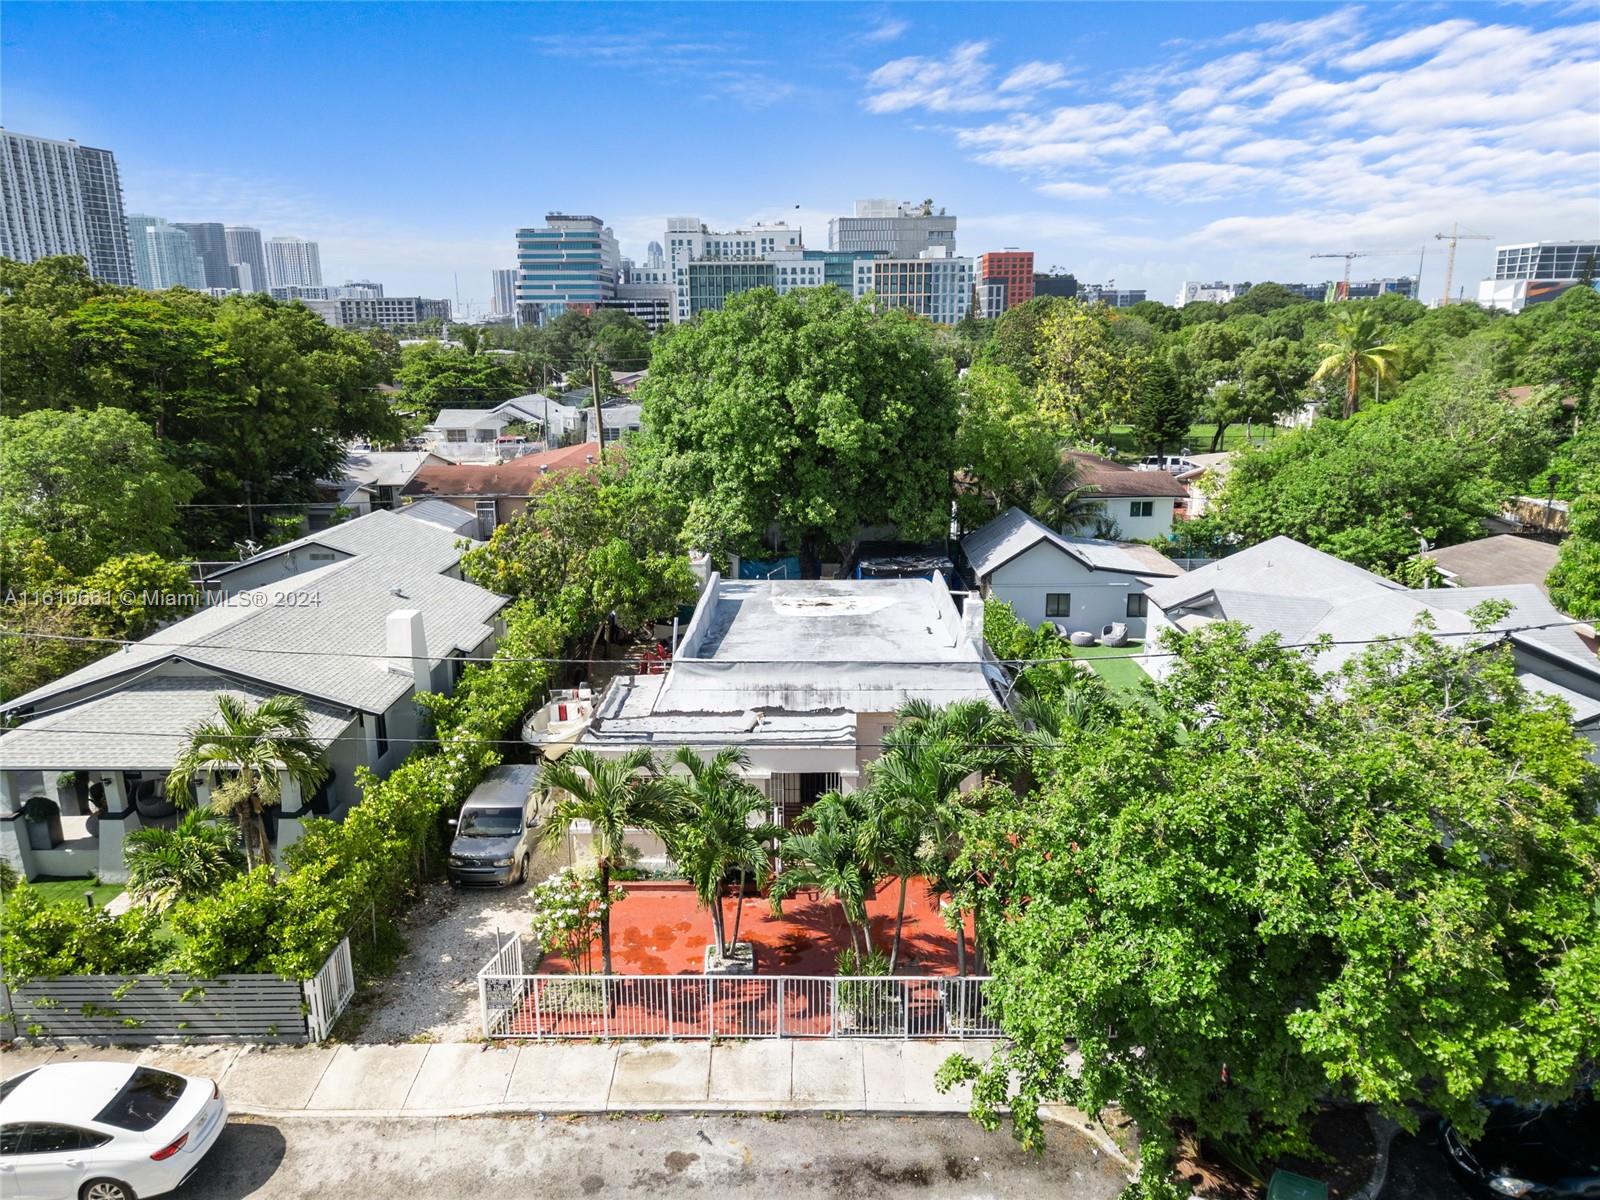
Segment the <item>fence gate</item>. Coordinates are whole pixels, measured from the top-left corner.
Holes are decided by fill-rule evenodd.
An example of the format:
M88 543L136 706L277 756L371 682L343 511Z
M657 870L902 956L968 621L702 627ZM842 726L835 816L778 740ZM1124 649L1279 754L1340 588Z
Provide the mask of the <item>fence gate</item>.
M315 976L304 983L307 1011L308 1041L317 1042L327 1037L337 1019L353 996L355 985L349 940L345 938L341 941Z

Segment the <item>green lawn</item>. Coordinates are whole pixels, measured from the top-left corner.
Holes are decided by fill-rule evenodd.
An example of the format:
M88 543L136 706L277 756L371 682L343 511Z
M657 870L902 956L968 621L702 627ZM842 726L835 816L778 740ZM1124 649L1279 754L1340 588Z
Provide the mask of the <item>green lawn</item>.
M1086 647L1072 646L1071 653L1074 658L1084 659L1109 687L1118 701L1125 706L1141 700L1141 685L1150 678L1139 664L1129 656L1142 652L1142 642L1131 638L1128 645L1122 647L1090 646Z
M1247 436L1247 427L1242 424L1228 426L1220 450L1231 451L1243 448L1249 442L1260 443L1283 434L1275 427L1256 425L1250 427L1253 438ZM1192 453L1210 453L1215 424L1204 423L1191 426L1188 439L1183 446L1167 448L1166 453L1172 455L1185 448ZM1109 434L1110 444L1125 456L1139 456L1144 452L1134 439L1131 426L1112 426Z
M33 881L30 885L38 894L51 903L68 903L83 905L85 891L92 893L96 907L102 907L124 891L123 886L114 884L100 884L91 879L54 879Z

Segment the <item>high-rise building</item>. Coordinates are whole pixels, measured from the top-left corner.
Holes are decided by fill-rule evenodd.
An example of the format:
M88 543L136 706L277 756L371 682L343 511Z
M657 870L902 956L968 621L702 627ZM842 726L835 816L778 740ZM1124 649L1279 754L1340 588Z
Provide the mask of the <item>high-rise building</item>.
M318 287L323 284L318 243L293 236L276 236L266 240L264 247L268 280L271 287L297 286Z
M368 326L390 327L415 325L430 320L450 321L452 312L450 300L415 297L335 297L323 299L307 299L303 303L330 325L341 328Z
M0 130L0 256L28 263L53 255L79 255L94 277L116 285L133 286L136 280L117 165L112 151Z
M661 243L656 241L650 241L647 247L646 267L658 268L665 265L665 256L664 249Z
M952 325L964 318L970 309L974 291L974 264L972 259L952 256L942 248L931 248L910 259L861 259L855 265L855 296L860 297L872 291L877 308L906 310L940 324Z
M931 199L918 204L880 199L856 201L853 216L833 218L829 223L829 249L851 253L874 252L896 260L914 260L925 250L941 248L953 257L956 247L956 217L940 209L935 213Z
M344 284L333 290L335 298L378 299L384 298L384 285L378 282L369 280L346 280Z
M225 241L227 256L234 275L233 284L242 292L265 292L269 290L270 281L266 267L263 241L259 230L252 227L235 227L225 227Z
M1569 242L1542 242L1497 246L1494 276L1479 283L1478 304L1519 313L1526 305L1549 302L1585 280L1592 287L1600 277L1600 241L1573 241Z
M762 285L738 286L738 281L757 278L762 272L736 271L727 272L703 271L695 290L697 299L691 299L690 281L686 269L691 264L703 261L763 261L780 252L801 250L803 243L803 230L783 223L762 224L726 231L711 230L696 217L669 218L666 233L664 264L678 293L675 320L681 322L706 309L697 305L721 308L721 297ZM725 291L723 284L733 287L733 291Z
M183 231L188 235L201 260L206 286L210 288L235 288L237 284L229 259L224 226L220 223L210 222L173 222L174 227Z
M162 218L141 214L129 214L126 220L138 287L150 290L163 290L176 285L202 291L207 286L203 264L191 238L186 232Z
M620 252L614 233L595 216L548 213L544 228L524 228L517 230L518 256L517 303L529 319L540 322L553 318L570 308L589 313L602 301L614 298L620 267Z
M1059 297L1069 299L1076 297L1080 286L1074 275L1069 273L1036 273L1034 277L1034 295Z
M985 308L991 308L997 300L1000 305L998 311L985 312L984 315L992 316L1030 300L1034 294L1034 252L1007 249L1002 251L985 253L980 257L978 275L980 286L987 289ZM1003 285L1003 294L997 296L990 285Z
M492 269L491 276L492 287L490 315L494 317L504 317L513 315L515 311L517 271L513 269Z

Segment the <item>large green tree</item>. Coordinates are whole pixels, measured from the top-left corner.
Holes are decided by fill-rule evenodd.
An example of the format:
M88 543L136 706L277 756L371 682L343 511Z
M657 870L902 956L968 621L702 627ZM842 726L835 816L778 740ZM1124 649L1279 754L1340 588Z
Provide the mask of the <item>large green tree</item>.
M1186 391L1164 358L1158 358L1151 362L1144 372L1129 415L1134 434L1140 445L1162 455L1168 448L1176 448L1187 438L1196 408L1192 395Z
M957 1059L941 1072L946 1080L977 1077L974 1114L990 1125L1008 1103L1019 1135L1037 1145L1040 1104L1065 1101L1091 1113L1115 1103L1141 1127L1142 1196L1178 1196L1170 1174L1176 1142L1185 1132L1259 1156L1306 1148L1308 1124L1326 1097L1371 1105L1409 1128L1431 1107L1471 1134L1481 1126L1483 1095L1555 1098L1568 1092L1600 1049L1600 848L1594 770L1565 706L1523 690L1509 649L1443 645L1426 633L1364 653L1328 688L1312 666L1314 651L1293 651L1225 624L1177 638L1172 675L1155 690L1159 711L1131 710L1117 727L1061 753L1036 795L973 820L967 852L995 979L990 995L1011 1045L984 1066Z
M525 393L527 382L514 361L503 355L471 352L464 346L446 346L438 341L403 348L395 379L404 390L404 405L426 415L430 420L443 408L489 408L502 401Z
M996 362L980 362L969 368L961 381L961 411L955 444L960 473L957 492L958 515L964 528L972 529L1015 505L1042 517L1067 483L1061 450L1069 435L1066 427L1046 416L1009 367Z
M63 410L40 409L17 417L0 417L0 535L8 539L38 539L45 553L71 574L87 574L110 557L139 553L174 555L181 549L179 506L197 492L198 480L166 461L153 430L135 415L116 407Z
M814 570L824 548L849 541L864 526L892 524L910 541L941 537L947 525L959 404L954 379L915 319L898 311L880 313L825 287L780 296L765 288L732 298L724 309L678 327L657 340L649 376L639 390L645 434L636 444L635 461L661 487L681 499L687 510L685 535L692 544L715 551L758 552L773 526Z
M1118 316L1104 305L1067 301L1048 310L1040 324L1034 364L1040 406L1048 416L1069 426L1084 436L1105 431L1126 417L1137 389L1146 355L1134 341L1118 337L1113 328Z
M1600 468L1590 472L1579 481L1579 497L1569 508L1570 534L1561 546L1558 559L1547 579L1551 601L1562 611L1573 617L1590 621L1600 619Z

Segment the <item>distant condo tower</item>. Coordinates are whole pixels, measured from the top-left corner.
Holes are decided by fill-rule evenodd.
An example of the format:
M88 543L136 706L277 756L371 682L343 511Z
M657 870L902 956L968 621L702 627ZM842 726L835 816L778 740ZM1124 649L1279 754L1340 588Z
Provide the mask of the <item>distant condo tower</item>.
M81 255L93 277L116 285L133 286L136 280L117 165L112 151L0 130L0 255L25 263L56 255Z
M292 236L275 236L265 242L266 269L269 287L319 287L323 285L319 246L316 242Z
M270 289L262 237L258 229L251 227L225 227L225 238L227 257L234 276L234 286L244 293L265 292Z

